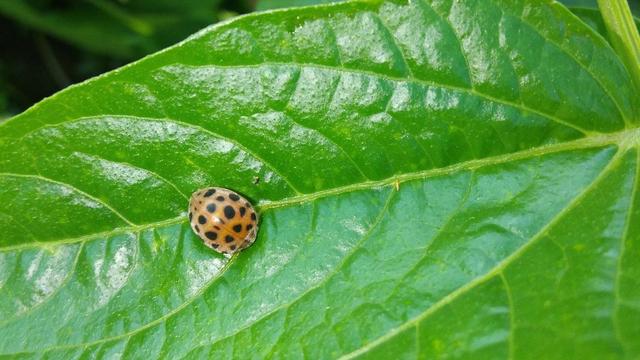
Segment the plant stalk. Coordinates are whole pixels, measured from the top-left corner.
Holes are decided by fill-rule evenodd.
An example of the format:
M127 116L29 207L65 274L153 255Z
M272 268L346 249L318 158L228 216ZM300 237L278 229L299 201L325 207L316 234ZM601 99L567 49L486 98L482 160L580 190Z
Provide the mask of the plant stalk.
M610 40L614 48L623 61L631 76L635 86L636 91L640 94L640 36L635 24L628 4L626 0L598 0L598 4L606 26Z

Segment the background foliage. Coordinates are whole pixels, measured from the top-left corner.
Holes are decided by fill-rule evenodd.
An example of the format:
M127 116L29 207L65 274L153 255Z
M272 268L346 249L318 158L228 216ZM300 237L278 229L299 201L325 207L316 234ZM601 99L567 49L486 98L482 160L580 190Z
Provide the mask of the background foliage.
M221 19L251 11L256 5L251 1L230 1L212 0L198 1L148 0L125 1L98 0L84 1L51 0L13 0L0 2L0 46L3 50L0 54L0 113L16 113L60 89L125 64L175 43L202 28Z

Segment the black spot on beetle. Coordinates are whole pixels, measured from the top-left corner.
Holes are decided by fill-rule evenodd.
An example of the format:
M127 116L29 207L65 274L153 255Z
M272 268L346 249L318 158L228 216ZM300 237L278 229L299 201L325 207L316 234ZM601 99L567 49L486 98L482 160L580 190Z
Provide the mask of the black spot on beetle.
M235 215L235 211L233 207L228 205L224 207L224 214L227 219L232 219Z
M225 200L223 196L219 196L215 199L221 202L223 202Z
M245 207L241 207L239 208L240 216L242 217L244 216L246 212L246 208Z
M198 218L198 222L201 224L205 224L207 221L206 217L202 215L201 214Z
M233 230L238 233L241 231L242 231L242 226L241 224L237 224L233 226Z
M209 189L204 195L204 197L208 197L214 194L217 191L214 189Z
M189 212L189 216L188 214L189 218L190 222L191 221L193 216L192 212Z
M253 225L252 224L248 224L246 227L247 232L248 231L252 229L253 227Z
M214 232L208 231L210 232L206 232L205 235L208 239L212 240L216 240L217 238L217 234L218 233Z
M211 246L215 249L219 247L219 244L217 243L212 243Z
M256 219L256 214L252 212L250 216L251 216L251 219L255 221Z
M196 225L195 224L194 228L197 234L198 232L199 234L199 230L200 231L198 226Z
M231 245L230 248L233 252L236 248L236 245Z
M228 243L230 243L234 241L234 239L231 235L227 235L225 238L225 241Z
M214 227L216 230L220 230L220 227L219 226L215 226Z
M206 206L206 209L211 213L215 212L216 208L216 205L213 203L211 203Z
M231 200L236 201L240 200L240 198L237 194L233 193L231 193L230 192L229 197Z

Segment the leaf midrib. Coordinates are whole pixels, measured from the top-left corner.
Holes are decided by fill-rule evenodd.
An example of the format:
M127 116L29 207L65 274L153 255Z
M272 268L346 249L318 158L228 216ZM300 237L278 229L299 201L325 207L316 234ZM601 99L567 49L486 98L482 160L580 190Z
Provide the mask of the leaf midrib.
M351 359L366 352L387 340L417 324L470 290L496 276L503 276L502 271L529 248L540 239L570 211L578 206L584 197L605 178L614 167L619 164L627 150L633 147L640 147L637 143L640 139L633 138L634 133L640 133L640 129L631 133L633 143L621 142L626 146L620 146L614 155L593 181L589 184L550 220L534 235L522 245L485 273L474 278L429 306L417 316L388 331L374 340L351 352L340 357L340 359ZM211 279L192 297L164 315L128 332L121 334L85 343L70 344L35 350L39 352L90 346L129 337L156 325L175 315L188 306L221 277L237 258L237 253L228 261L217 275ZM209 346L234 335L258 322L279 310L290 306L298 301L309 292L319 287L335 274L340 269L340 265L351 255L347 254L334 270L316 284L307 289L290 301L278 306L236 330L230 335L215 339ZM358 242L360 244L365 241L378 224L384 217L385 212L396 191L391 189L382 209L371 226ZM484 165L479 164L475 166L466 166L450 171L456 171L464 169L475 169ZM396 177L385 184L393 185L400 179ZM633 186L633 193L637 190L637 180ZM640 163L636 163L636 174L639 170ZM633 200L629 205L630 212L633 208ZM411 179L426 178L430 176L420 176ZM485 165L497 164L501 162L493 162ZM473 165L471 161L462 164ZM621 252L618 261L623 256ZM2 355L15 355L19 353ZM527 158L524 156L517 159ZM32 353L29 351L21 353ZM552 153L548 151L544 153Z
M382 180L367 181L286 198L281 200L260 202L256 207L261 212L283 207L294 206L328 196L338 195L355 191L388 186L396 186L408 181L428 178L468 169L474 169L487 166L565 151L585 149L611 145L615 145L621 148L640 147L640 128L636 128L608 134L587 137L567 142L540 146L517 152L466 161L444 167L396 175ZM177 224L186 221L184 213L176 217L160 221L132 226L119 227L109 231L89 234L73 238L61 239L47 242L31 243L0 247L0 252L15 251L32 248L49 248L60 245L89 241L98 238L132 232L139 232L151 228ZM26 176L23 174L4 173L10 175ZM43 181L49 178L38 175ZM67 184L62 182L51 180L61 184Z

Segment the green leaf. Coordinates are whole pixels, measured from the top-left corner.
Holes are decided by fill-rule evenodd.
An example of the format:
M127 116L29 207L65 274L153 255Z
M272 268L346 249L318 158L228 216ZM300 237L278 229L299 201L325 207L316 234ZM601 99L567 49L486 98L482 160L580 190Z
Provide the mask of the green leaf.
M259 0L256 6L256 10L260 11L274 9L295 7L317 5L333 3L344 1L345 0Z
M603 38L554 1L356 2L269 12L241 17L205 30L174 47L61 92L0 125L0 353L8 357L245 358L356 358L635 358L640 356L640 286L639 99L623 64ZM185 215L188 194L209 184L235 189L257 203L262 223L255 245L230 259L206 249L190 228Z
M603 36L607 38L606 28L597 4L597 0L558 0L562 3L573 13L579 17ZM344 0L259 0L256 9L260 11L274 9L292 7L316 5L339 2ZM640 9L637 5L631 8L635 15ZM634 16L636 26L640 28L640 20Z

